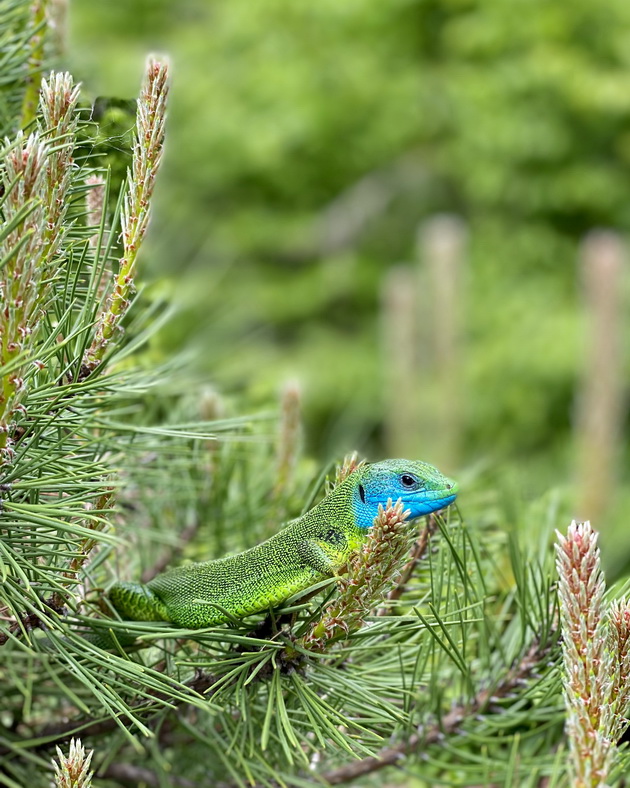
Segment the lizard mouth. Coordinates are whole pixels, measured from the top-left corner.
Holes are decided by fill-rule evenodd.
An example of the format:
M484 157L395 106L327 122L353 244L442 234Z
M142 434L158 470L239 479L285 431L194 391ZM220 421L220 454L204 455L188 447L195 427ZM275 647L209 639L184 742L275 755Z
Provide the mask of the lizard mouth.
M435 503L439 502L440 505L439 508L444 508L448 506L455 501L457 497L457 493L452 493L449 495L439 495L432 501Z
M452 483L441 489L433 490L425 490L419 491L415 494L402 497L403 504L411 508L414 516L419 516L433 512L447 507L456 500L458 492L458 487L456 483ZM415 514L416 510L420 514Z
M459 491L457 483L453 482L444 488L435 490L427 490L425 489L407 493L399 496L404 505L410 505L415 508L417 506L426 506L429 511L434 511L439 508L443 508L451 504L457 497ZM377 496L367 498L371 503L381 503L384 507L386 502Z

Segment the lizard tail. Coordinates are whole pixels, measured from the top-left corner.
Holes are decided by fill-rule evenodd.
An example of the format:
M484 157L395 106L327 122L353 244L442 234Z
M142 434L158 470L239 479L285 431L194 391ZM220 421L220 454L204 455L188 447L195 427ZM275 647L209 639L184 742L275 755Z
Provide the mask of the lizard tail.
M128 582L118 582L109 591L109 598L114 607L124 619L143 621L171 621L164 605L157 595L144 584Z

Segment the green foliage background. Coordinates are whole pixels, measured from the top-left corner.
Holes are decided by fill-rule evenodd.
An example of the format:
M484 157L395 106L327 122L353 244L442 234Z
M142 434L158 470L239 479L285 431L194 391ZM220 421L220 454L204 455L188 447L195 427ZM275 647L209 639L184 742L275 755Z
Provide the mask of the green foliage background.
M101 94L133 96L141 53L151 47L171 53L175 74L168 151L144 275L169 284L183 308L160 340L164 354L197 344L199 374L231 392L242 391L248 402L268 402L282 378L297 376L303 382L308 449L323 458L357 445L378 457L389 450L382 431L387 407L383 384L388 361L382 350L379 304L384 274L392 265L414 258L417 225L436 211L460 214L469 227L469 259L463 306L465 342L461 373L463 437L460 467L480 464L516 496L535 497L553 484L566 489L568 514L574 469L572 423L576 389L584 367L582 309L577 263L579 241L590 228L604 226L627 232L630 219L630 8L624 0L551 4L541 0L413 0L298 3L288 0L214 2L198 0L96 4L73 0L69 58L75 71ZM331 225L338 199L366 180L385 197L384 204L354 236L343 240ZM615 499L602 526L614 530L615 570L624 565L623 510L630 497L625 456ZM435 437L429 434L415 454L433 459ZM430 366L420 388L433 387Z

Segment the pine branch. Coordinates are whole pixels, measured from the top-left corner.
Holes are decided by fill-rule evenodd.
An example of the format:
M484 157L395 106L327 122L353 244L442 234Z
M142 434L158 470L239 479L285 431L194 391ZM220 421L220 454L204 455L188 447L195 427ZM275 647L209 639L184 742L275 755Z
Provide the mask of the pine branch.
M386 767L400 764L408 756L419 750L441 742L445 736L456 734L462 726L487 710L491 703L509 696L534 676L538 666L549 654L549 646L541 646L538 642L534 642L519 662L494 687L478 691L470 703L463 705L455 705L439 722L420 729L404 741L392 747L385 748L375 757L367 757L325 773L321 777L326 784L333 785L348 783Z

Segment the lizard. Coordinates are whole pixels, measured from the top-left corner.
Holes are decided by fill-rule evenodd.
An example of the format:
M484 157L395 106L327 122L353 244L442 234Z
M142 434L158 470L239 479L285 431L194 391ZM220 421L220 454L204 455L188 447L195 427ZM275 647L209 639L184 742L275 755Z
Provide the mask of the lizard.
M314 507L263 542L243 552L214 560L177 567L160 574L147 583L117 582L109 590L109 600L123 620L166 621L188 629L211 627L267 610L323 579L341 573L351 554L363 544L381 504L384 508L390 500L401 500L411 519L445 508L455 500L458 490L457 484L425 462L394 459L359 466L335 487Z

